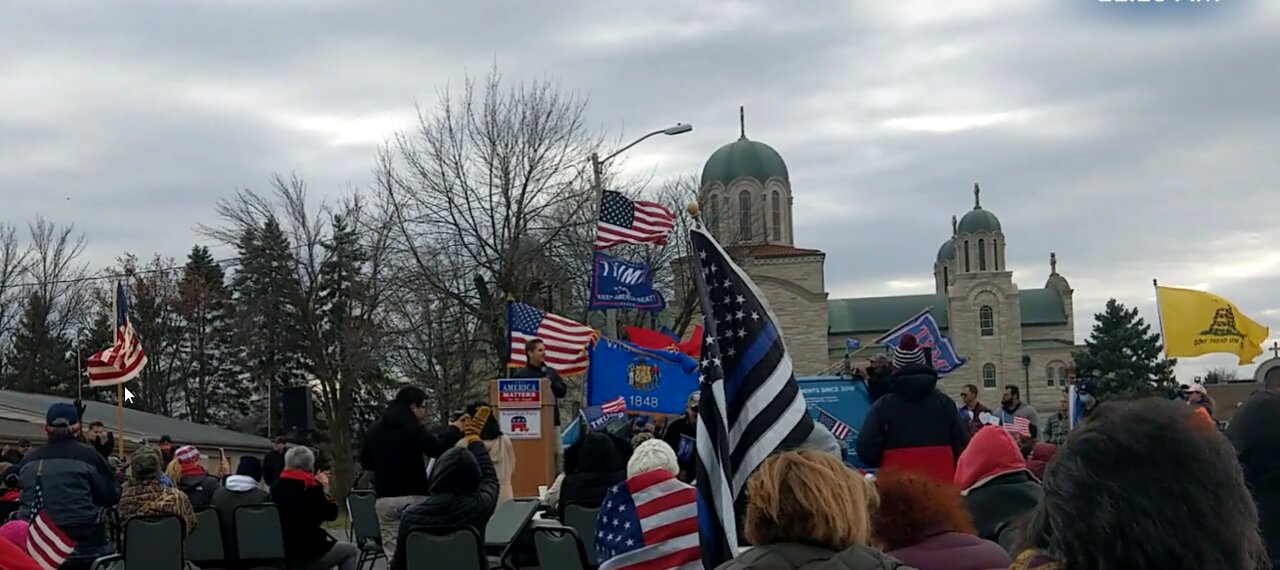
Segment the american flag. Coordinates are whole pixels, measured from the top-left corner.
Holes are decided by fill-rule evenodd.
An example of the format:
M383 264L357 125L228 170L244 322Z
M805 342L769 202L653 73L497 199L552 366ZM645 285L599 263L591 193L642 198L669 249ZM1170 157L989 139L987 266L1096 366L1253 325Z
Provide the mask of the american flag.
M619 396L613 400L601 404L602 413L603 412L607 414L624 413L627 409L625 398L623 396Z
M675 214L658 203L639 200L633 201L617 191L605 191L603 194L594 248L600 250L624 243L665 245L668 237L674 226Z
M792 361L785 348L778 322L762 293L703 227L690 230L691 250L702 270L693 272L698 286L704 322L701 395L697 433L697 478L703 566L713 569L734 556L738 546L738 521L735 504L742 496L746 480L773 451L798 447L810 436L815 426L796 381Z
M1031 437L1030 425L1030 421L1028 418L1019 416L1014 416L1011 423L1005 424L1003 427L1012 434L1025 436L1026 437Z
M818 422L830 430L833 435L839 440L844 441L852 431L852 428L832 415L822 408L818 408L819 413Z
M43 510L43 496L41 476L43 461L37 467L37 474L34 489L34 501L31 509L32 517L29 524L26 548L29 556L44 570L57 570L75 549L77 543L66 535L56 524L48 513Z
M640 570L699 569L703 567L700 561L697 510L697 496L694 488L677 480L674 475L662 468L636 475L610 489L596 519L596 548L601 570Z
M510 348L509 366L519 367L526 366L525 343L535 338L543 341L546 350L545 363L562 375L569 375L586 371L588 363L586 346L594 337L595 331L590 327L556 315L544 312L524 303L512 301L508 303L507 313Z
M89 357L87 365L90 386L97 387L117 385L129 381L138 375L146 365L147 358L138 335L128 317L128 303L123 283L117 282L114 304L115 322L115 341L112 346Z

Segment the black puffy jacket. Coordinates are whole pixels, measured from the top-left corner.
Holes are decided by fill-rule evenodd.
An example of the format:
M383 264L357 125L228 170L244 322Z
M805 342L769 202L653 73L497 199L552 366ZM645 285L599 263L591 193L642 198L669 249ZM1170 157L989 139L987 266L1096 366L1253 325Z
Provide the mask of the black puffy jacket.
M427 429L408 408L393 402L380 419L371 426L366 433L360 458L362 468L373 473L373 487L378 498L428 495L428 480L426 470L426 457L437 458L450 449L462 438L462 433L451 425L438 437L430 433Z
M1280 562L1280 424L1274 420L1280 416L1280 392L1263 391L1252 394L1235 414L1225 434L1236 449L1243 473L1258 510L1260 530L1273 566Z
M499 484L495 468L483 443L470 442L466 448L452 448L441 455L434 465L430 476L428 496L423 502L410 506L402 512L395 555L390 566L392 570L406 570L405 547L407 535L411 529L421 526L472 526L483 536L486 526L496 507L499 490Z
M856 443L856 450L860 460L869 467L906 470L949 484L954 480L956 459L965 448L969 438L969 427L961 418L952 400L937 389L938 375L932 368L922 365L908 365L894 372L890 386L891 392L874 403L865 418Z
M187 495L194 509L200 509L212 506L213 494L222 486L220 479L209 474L205 473L200 475L185 475L175 482L176 487Z
M569 504L574 503L589 507L599 507L609 489L626 479L626 465L628 458L623 451L630 445L600 431L587 434L565 452L565 462L566 474L561 484L557 509L562 521L565 507Z

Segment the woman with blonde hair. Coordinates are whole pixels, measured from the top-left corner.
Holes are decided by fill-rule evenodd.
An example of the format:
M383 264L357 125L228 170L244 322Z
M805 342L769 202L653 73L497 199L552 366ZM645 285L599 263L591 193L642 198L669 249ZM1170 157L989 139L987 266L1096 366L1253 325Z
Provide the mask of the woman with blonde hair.
M816 450L803 449L775 454L765 460L747 482L748 503L745 522L745 535L754 547L736 558L720 566L720 570L766 569L771 570L911 570L908 566L868 546L871 535L870 511L879 504L875 490L864 478L833 456Z

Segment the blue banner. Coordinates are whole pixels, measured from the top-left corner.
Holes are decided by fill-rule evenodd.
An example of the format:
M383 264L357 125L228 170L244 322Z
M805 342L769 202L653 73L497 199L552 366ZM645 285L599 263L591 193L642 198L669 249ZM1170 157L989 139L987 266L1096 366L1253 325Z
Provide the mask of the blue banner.
M700 376L699 363L687 355L674 351L641 348L630 343L602 337L589 348L590 362L586 384L587 406L601 405L619 396L624 398L628 411L673 414L683 414L689 394L698 389Z
M847 450L846 462L860 469L867 469L866 465L856 455L856 442L859 431L872 405L866 385L863 381L837 377L802 377L796 378L811 416L817 421L821 408L851 428L849 435L841 443L843 448Z
M915 336L918 342L919 346L931 348L933 366L939 375L947 374L964 364L968 360L958 356L949 339L942 335L935 319L930 311L926 310L917 316L893 329L875 342L896 348L902 336L909 333Z
M641 261L631 261L618 259L601 252L595 252L594 256L589 305L589 310L594 311L623 308L631 308L657 312L665 309L666 303L662 294L653 287L651 271L647 264Z

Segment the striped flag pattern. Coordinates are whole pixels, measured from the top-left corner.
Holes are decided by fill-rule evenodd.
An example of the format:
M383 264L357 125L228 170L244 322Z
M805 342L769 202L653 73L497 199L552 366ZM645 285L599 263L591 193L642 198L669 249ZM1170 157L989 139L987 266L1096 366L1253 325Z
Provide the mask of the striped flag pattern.
M774 451L799 447L811 434L815 427L795 378L792 361L785 348L778 321L760 290L703 227L690 230L691 252L698 266L693 272L699 290L705 335L701 357L702 379L696 444L699 520L704 568L715 568L735 555L739 542L738 512L735 505L742 496L747 477Z
M138 376L147 363L147 358L140 339L128 317L128 302L122 282L117 282L114 305L115 321L115 341L112 346L89 357L87 364L87 370L90 386L96 387L111 386L124 383Z
M818 408L819 413L818 422L827 428L837 440L844 441L853 430L850 426L841 421L822 408Z
M623 396L619 396L613 400L601 404L602 411L607 414L624 413L627 409L625 398Z
M1004 428L1012 434L1019 435L1027 437L1031 437L1030 425L1030 421L1028 418L1019 416L1014 416L1011 423L1004 424Z
M510 352L509 367L522 367L526 365L525 343L535 338L542 340L546 349L545 363L562 375L571 375L586 371L588 364L587 346L594 337L595 331L590 327L557 315L546 313L527 304L511 301L507 308L507 320Z
M594 246L596 250L602 250L620 244L648 244L665 245L674 226L675 214L663 206L654 202L638 200L633 201L621 193L614 191L604 191L602 199Z
M42 480L43 460L37 467L37 475L34 487L34 501L31 509L32 517L29 523L26 549L29 556L44 570L57 570L61 565L73 552L77 543L66 535L57 525L49 514L43 510L43 489Z
M601 570L691 570L703 568L700 564L696 490L665 470L657 469L638 474L610 489L597 515L595 543Z

